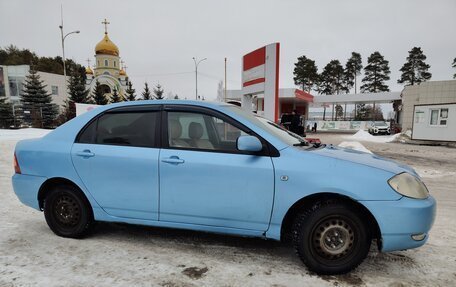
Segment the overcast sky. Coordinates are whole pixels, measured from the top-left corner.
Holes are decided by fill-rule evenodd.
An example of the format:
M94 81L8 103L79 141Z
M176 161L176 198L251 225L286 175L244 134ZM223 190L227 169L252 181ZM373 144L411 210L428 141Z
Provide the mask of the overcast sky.
M88 58L94 59L94 46L102 39L104 30L101 22L105 17L111 23L108 28L110 38L120 48L120 55L128 67L127 71L138 94L142 91L145 80L152 86L159 82L165 88L165 96L170 90L182 97L193 98L195 86L193 57L209 59L199 65L199 92L206 98L216 98L217 84L224 76L224 57L228 57L228 89L239 89L241 84L241 61L242 55L264 45L275 42L281 42L280 87L293 87L293 68L297 57L304 55L315 60L320 71L332 59L339 59L344 65L353 50L362 54L364 66L371 52L378 51L390 62L391 74L390 87L392 91L399 91L403 88L397 82L399 71L412 47L419 45L427 56L427 61L431 66L432 80L448 80L455 71L450 66L456 55L456 0L427 1L407 0L391 0L371 1L361 0L305 1L301 0L261 1L234 0L224 1L170 1L46 1L0 0L0 47L11 44L34 51L40 56L52 56L61 55L60 32L60 4L63 3L65 32L80 30L81 34L71 35L65 40L67 57L85 65Z

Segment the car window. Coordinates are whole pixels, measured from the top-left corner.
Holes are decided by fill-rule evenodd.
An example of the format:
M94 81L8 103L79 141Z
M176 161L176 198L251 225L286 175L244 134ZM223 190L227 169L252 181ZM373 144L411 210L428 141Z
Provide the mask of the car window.
M109 145L134 146L139 147L155 147L155 131L156 123L159 113L157 112L123 112L121 113L108 113L103 115L96 120L89 124L81 134L78 141L80 143L89 143Z
M226 107L233 112L243 117L251 123L260 128L268 132L282 140L285 143L289 145L299 145L304 141L301 137L286 130L280 127L265 119L255 116L252 112L247 112L239 107L230 105Z
M227 152L238 152L237 147L237 138L241 135L246 135L245 132L227 122L217 117L195 112L168 112L168 143L170 147L177 148L182 148L214 151Z

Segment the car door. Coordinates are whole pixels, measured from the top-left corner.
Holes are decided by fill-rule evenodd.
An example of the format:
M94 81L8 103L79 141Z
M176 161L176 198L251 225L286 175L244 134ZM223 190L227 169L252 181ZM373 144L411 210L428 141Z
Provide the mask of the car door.
M159 220L163 221L263 231L267 230L269 224L273 202L274 190L274 174L272 161L267 153L266 149L258 154L251 154L240 152L236 147L236 140L241 134L250 133L247 129L236 122L220 114L206 110L188 108L167 107L163 115L163 136L162 149L160 155L160 211Z
M92 121L78 136L72 148L71 155L74 166L83 183L101 207L109 214L114 216L152 220L158 220L158 199L159 191L158 174L159 140L160 106L140 106L119 108L106 112Z

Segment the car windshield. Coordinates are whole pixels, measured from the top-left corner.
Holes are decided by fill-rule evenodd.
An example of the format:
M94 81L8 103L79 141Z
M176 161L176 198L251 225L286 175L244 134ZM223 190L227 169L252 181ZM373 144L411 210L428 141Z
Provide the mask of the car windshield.
M256 116L252 113L247 112L238 107L234 106L230 106L229 109L239 115L246 118L253 124L261 128L266 130L275 136L279 138L284 142L289 145L296 146L308 146L308 142L302 137L287 130L281 126L271 121L266 119L259 116Z
M374 124L378 126L383 125L388 125L383 121L375 121Z

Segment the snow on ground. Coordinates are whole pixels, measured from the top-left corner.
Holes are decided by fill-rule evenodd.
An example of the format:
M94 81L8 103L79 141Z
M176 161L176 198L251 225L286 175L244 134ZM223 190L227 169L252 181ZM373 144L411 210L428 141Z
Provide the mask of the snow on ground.
M53 130L42 129L32 128L26 128L22 129L0 129L0 141L11 140L18 140L42 137L48 133Z
M363 152L367 153L371 153L371 154L373 153L369 150L359 142L355 141L342 141L338 146L345 148L347 148Z
M347 136L345 136L346 139L358 141L364 141L382 143L386 143L395 141L400 135L401 134L389 135L380 135L374 136L367 132L363 130L359 130L358 132L353 135Z
M319 276L308 272L289 245L273 241L211 234L199 232L109 223L99 223L95 228L93 234L82 240L66 239L54 235L47 226L42 213L21 204L13 192L11 184L13 151L17 140L7 140L2 129L0 138L0 286L175 286L332 286L383 286L388 287L423 286L453 286L456 281L456 226L453 221L456 216L456 177L447 173L456 171L456 148L417 146L394 143L362 142L364 146L376 154L411 165L416 169L429 171L423 179L438 203L437 216L427 244L417 249L387 253L379 253L373 248L363 264L353 272L340 276ZM323 143L336 145L345 140L342 135L318 134ZM19 129L18 135L10 134L10 138L21 138L34 136ZM434 177L438 173L442 176Z

